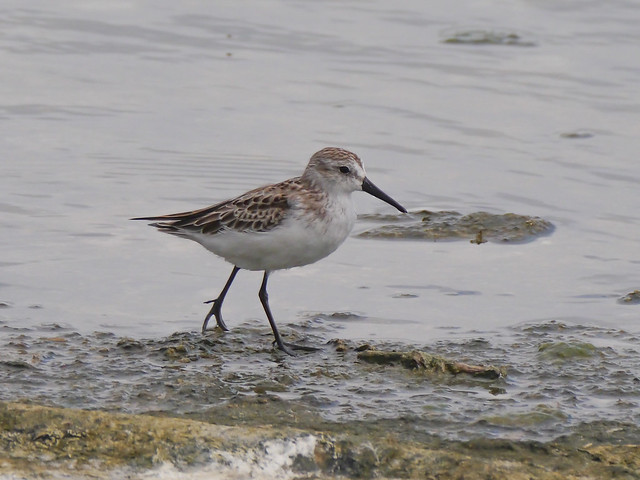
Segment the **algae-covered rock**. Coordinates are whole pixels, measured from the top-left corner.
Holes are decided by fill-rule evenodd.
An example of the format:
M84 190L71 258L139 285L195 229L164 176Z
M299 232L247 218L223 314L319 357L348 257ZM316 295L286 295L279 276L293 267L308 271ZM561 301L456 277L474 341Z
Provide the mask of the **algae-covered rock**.
M567 361L588 358L598 355L598 349L592 344L584 342L546 342L539 345L538 350L540 357L544 359L558 361Z
M110 478L106 471L123 468L134 469L147 469L167 464L184 468L218 462L223 463L229 460L229 455L250 456L265 448L265 442L295 442L309 435L302 432L286 428L236 427L222 426L178 418L123 414L37 406L13 403L0 403L0 473L14 471L28 471L36 478L51 468L66 464L70 469L83 473L92 478ZM313 457L314 444L305 453Z
M99 479L122 478L148 478L148 469L163 468L165 478L170 471L185 479L185 472L196 471L204 479L208 471L213 478L309 479L352 478L455 479L476 480L494 478L556 480L565 479L637 479L640 466L640 445L618 445L588 442L575 446L570 442L539 442L481 438L467 442L438 439L415 441L393 434L372 435L356 425L335 425L331 434L315 429L300 430L277 426L223 426L185 419L54 408L14 403L0 403L0 474L15 478L86 478Z
M462 373L474 376L493 379L506 376L506 367L501 367L470 365L465 363L452 361L438 356L415 350L405 352L387 351L368 349L358 353L357 358L362 361L384 365L394 365L398 364L408 369L431 373L449 373L455 375Z
M360 238L383 238L443 240L467 239L472 243L481 244L487 241L502 242L523 242L530 241L540 236L552 233L554 226L549 222L541 218L510 213L502 214L493 214L485 212L477 212L465 215L452 211L433 212L425 210L402 215L369 215L359 217L362 219L386 224L379 227L369 229L359 234Z

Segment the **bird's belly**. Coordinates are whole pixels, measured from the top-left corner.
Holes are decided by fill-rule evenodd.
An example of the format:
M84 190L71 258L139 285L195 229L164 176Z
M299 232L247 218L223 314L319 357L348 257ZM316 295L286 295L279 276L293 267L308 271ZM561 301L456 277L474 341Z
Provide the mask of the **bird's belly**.
M192 238L212 252L238 267L249 270L276 270L311 264L325 257L337 249L344 241L351 230L354 222L351 218L344 221L328 223L322 222L307 223L303 222L290 222L267 232L226 232L211 236L199 234Z

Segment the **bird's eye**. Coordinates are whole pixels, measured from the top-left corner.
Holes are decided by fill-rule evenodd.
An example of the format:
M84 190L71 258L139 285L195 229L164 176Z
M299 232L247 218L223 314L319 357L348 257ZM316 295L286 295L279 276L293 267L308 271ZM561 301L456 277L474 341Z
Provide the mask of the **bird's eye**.
M340 168L339 166L339 171L344 174L346 174L350 173L350 171L349 167L345 166L341 166Z

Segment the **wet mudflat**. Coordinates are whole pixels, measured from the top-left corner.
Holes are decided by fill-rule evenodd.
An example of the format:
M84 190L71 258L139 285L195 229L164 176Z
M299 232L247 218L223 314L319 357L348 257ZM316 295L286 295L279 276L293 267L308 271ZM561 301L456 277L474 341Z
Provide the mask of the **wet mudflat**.
M276 464L288 475L304 477L343 474L350 478L368 477L423 478L425 472L436 478L484 478L478 471L539 477L638 478L640 380L634 373L637 339L622 331L575 327L555 322L517 327L510 344L482 338L469 342L414 346L385 344L371 345L336 339L323 343L318 318L310 318L306 326L285 329L288 340L322 346L320 351L291 358L272 348L269 328L249 323L228 333L178 333L162 339L135 339L104 333L85 335L52 324L35 331L17 328L1 348L7 353L0 363L2 408L0 438L5 471L42 474L54 463L61 470L80 468L91 474L101 470L125 469L133 475L168 465L184 472L225 464L233 473L241 463L257 474L269 463L270 450L284 451ZM485 368L486 375L423 365L427 355ZM359 321L340 314L341 321ZM239 463L230 466L229 454ZM63 409L41 409L40 404Z

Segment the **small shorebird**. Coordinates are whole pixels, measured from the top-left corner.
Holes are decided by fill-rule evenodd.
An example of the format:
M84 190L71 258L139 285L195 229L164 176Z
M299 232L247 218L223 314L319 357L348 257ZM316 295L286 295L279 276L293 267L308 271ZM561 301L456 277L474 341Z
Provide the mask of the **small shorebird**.
M278 349L292 355L290 348L309 349L283 342L269 307L267 289L270 272L314 263L336 250L344 241L352 229L356 219L356 214L351 196L352 192L362 190L384 201L406 214L406 209L374 185L366 176L362 162L356 154L340 148L328 147L314 153L301 176L252 190L242 195L199 210L160 216L135 218L131 220L147 220L157 222L149 224L160 231L196 241L210 251L234 265L230 276L218 297L208 302L213 304L203 323L202 332L206 330L210 318L214 316L218 326L225 331L229 330L222 319L221 308L225 297L239 269L264 272L259 298L272 329Z

